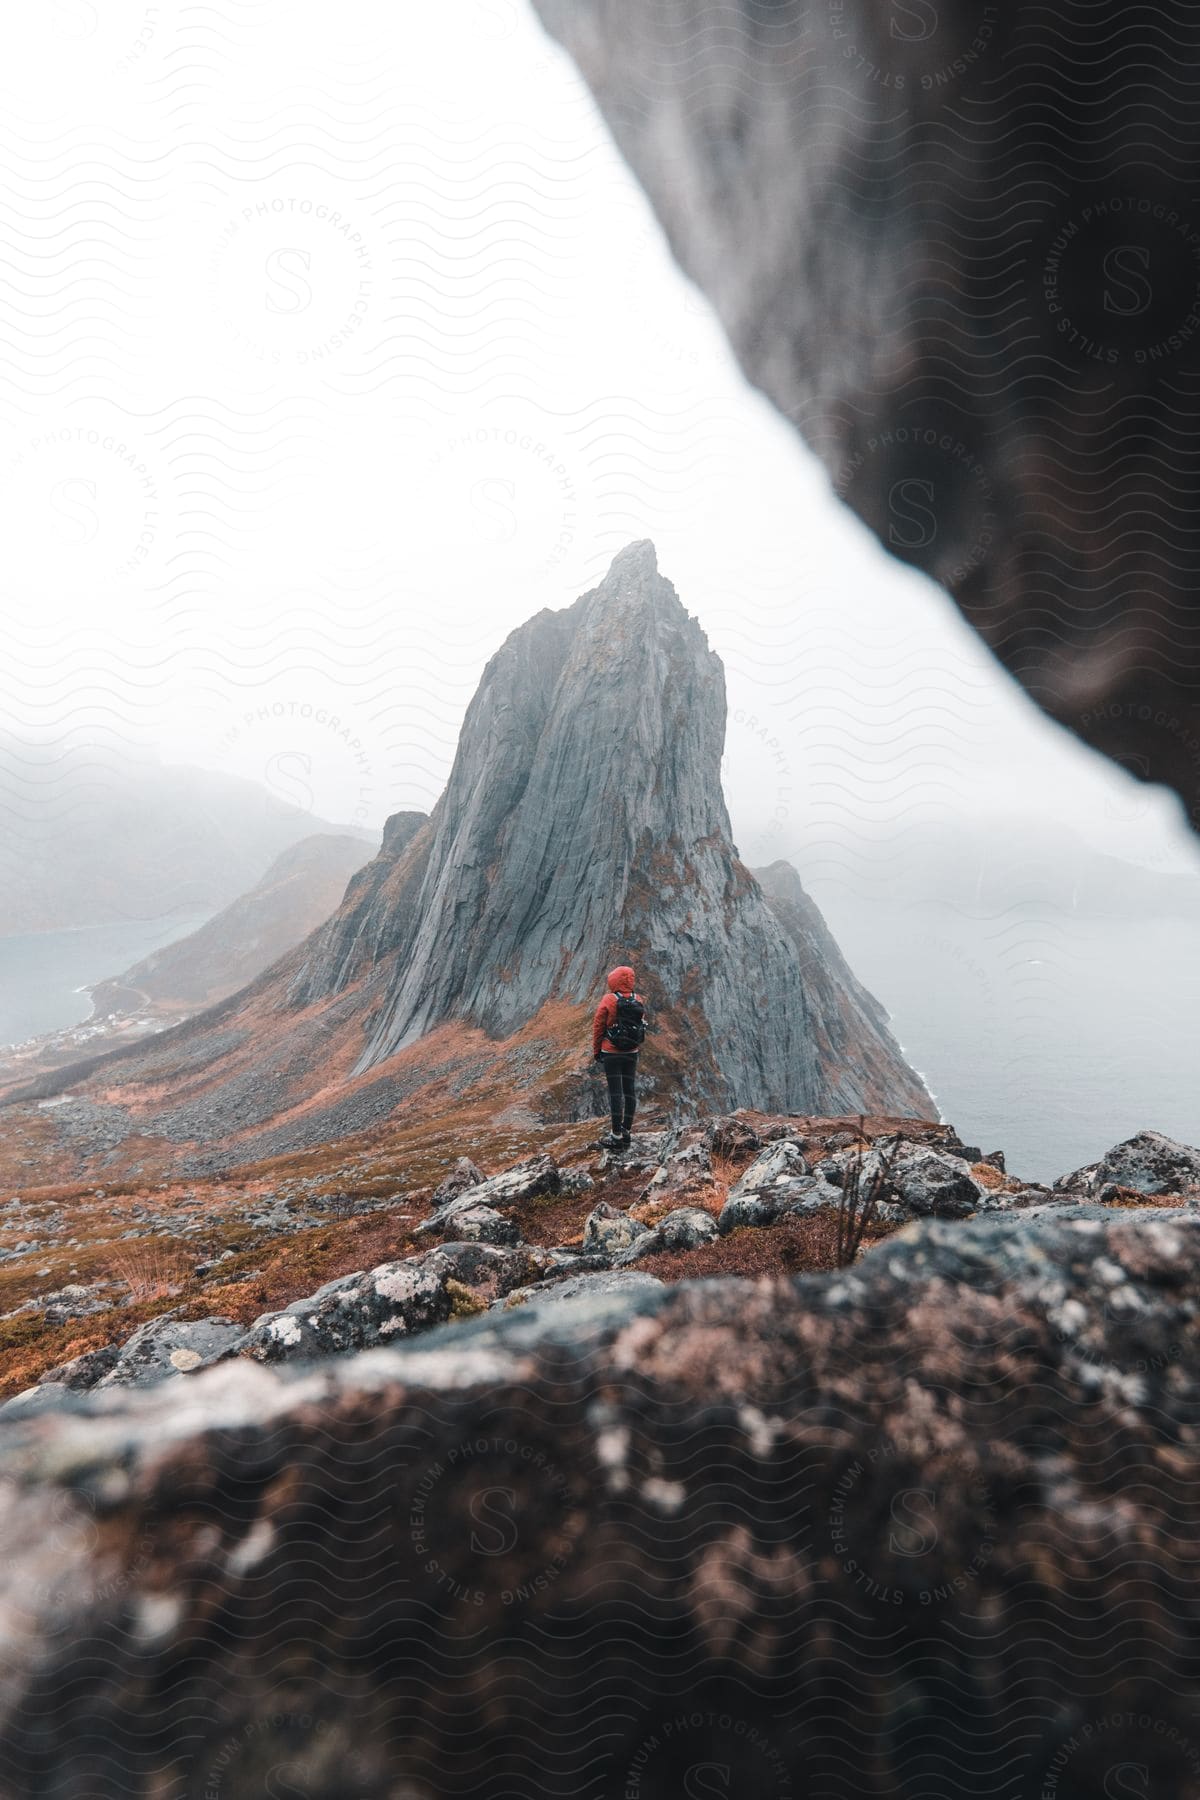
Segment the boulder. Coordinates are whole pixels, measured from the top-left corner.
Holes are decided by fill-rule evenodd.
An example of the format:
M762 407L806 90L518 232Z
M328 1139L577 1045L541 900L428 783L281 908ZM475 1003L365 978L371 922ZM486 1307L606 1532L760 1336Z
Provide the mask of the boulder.
M1200 1188L1200 1151L1155 1131L1146 1130L1138 1133L1109 1150L1099 1162L1059 1177L1053 1185L1058 1190L1097 1195L1107 1183L1149 1195L1187 1194Z
M467 1186L459 1193L440 1204L414 1231L414 1236L443 1234L461 1214L481 1207L496 1211L522 1203L545 1194L558 1193L560 1186L559 1170L552 1157L545 1153L539 1153L505 1171Z
M444 1229L461 1242L480 1242L495 1245L517 1245L522 1241L520 1231L515 1221L507 1218L493 1208L486 1206L469 1206L445 1221Z
M905 1146L891 1165L886 1197L894 1198L915 1217L965 1218L978 1208L982 1196L990 1191L972 1178L969 1166L962 1158L922 1146ZM879 1152L874 1150L863 1161L863 1183L869 1182L874 1168L878 1166Z
M639 1205L668 1200L676 1196L706 1192L715 1187L716 1180L712 1167L711 1153L707 1144L700 1140L694 1140L673 1151L658 1168L639 1197Z
M795 1140L783 1139L767 1145L730 1189L717 1223L722 1234L743 1226L763 1226L772 1224L787 1213L815 1211L839 1203L839 1193L821 1177L810 1173L807 1160Z
M443 1177L434 1190L431 1200L432 1209L437 1210L469 1189L483 1183L485 1178L482 1172L470 1158L463 1156L458 1158L452 1169Z
M721 1211L717 1222L720 1234L724 1235L735 1229L746 1226L761 1227L773 1225L786 1216L819 1212L828 1208L837 1208L842 1198L840 1191L815 1174L778 1181L762 1190L736 1193L732 1190Z
M405 1260L342 1276L282 1309L260 1316L236 1348L236 1353L266 1364L318 1357L369 1348L479 1310L543 1270L538 1252L458 1241Z
M1034 1207L1042 1207L1052 1198L1051 1190L1036 1183L982 1191L974 1210L979 1213L1022 1211ZM1058 1200L1069 1205L1075 1205L1075 1196L1061 1195Z
M762 1141L757 1131L737 1112L712 1119L705 1128L703 1141L712 1152L725 1157L751 1155L761 1147Z
M1200 1219L1164 1211L1092 1215L919 1222L828 1277L657 1285L642 1271L614 1273L360 1356L274 1369L236 1360L190 1378L184 1407L171 1387L64 1396L51 1412L0 1426L0 1601L10 1622L0 1696L0 1788L13 1795L108 1796L416 1795L456 1800L483 1793L673 1796L708 1791L772 1800L807 1793L858 1800L987 1791L1016 1800L1101 1794L1114 1767L1150 1768L1108 1788L1175 1796L1192 1791L1197 1736L1188 1670L1200 1639L1193 1547L1200 1455L1193 1428L1200 1385Z
M655 1233L665 1251L689 1251L715 1239L718 1235L717 1222L709 1212L699 1207L684 1207L672 1212L656 1226Z
M718 1238L718 1223L709 1212L697 1207L684 1207L671 1212L652 1229L646 1232L615 1258L615 1266L624 1267L665 1251L690 1251Z
M656 1277L640 1271L602 1270L569 1275L563 1279L544 1281L515 1290L506 1297L493 1303L493 1310L509 1311L534 1304L562 1304L587 1299L614 1297L665 1286Z
M647 1227L622 1210L602 1200L589 1215L584 1228L582 1246L584 1253L601 1254L611 1259L628 1249L636 1240L646 1235Z
M470 1189L470 1203L499 1209L559 1191L560 1177L557 1165L549 1154L542 1152L524 1160L510 1169L488 1178Z
M46 1372L29 1396L44 1390L82 1391L123 1387L141 1387L209 1367L231 1351L246 1335L244 1327L227 1318L218 1316L195 1321L163 1316L145 1323L120 1345L109 1345L81 1355Z
M599 1165L602 1175L653 1174L677 1147L682 1134L676 1129L654 1132L634 1133L628 1148L622 1151L606 1149L599 1158Z
M782 1140L765 1148L742 1174L729 1190L730 1199L761 1192L765 1189L810 1174L810 1167L800 1147L792 1140Z

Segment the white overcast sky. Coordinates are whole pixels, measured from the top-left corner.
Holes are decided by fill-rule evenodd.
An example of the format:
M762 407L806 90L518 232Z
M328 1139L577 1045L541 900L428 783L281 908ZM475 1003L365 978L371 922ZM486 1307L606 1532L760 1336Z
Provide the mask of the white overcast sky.
M338 5L265 0L147 6L136 0L41 0L5 11L3 38L0 488L5 633L0 705L11 728L41 742L92 738L249 775L323 816L378 824L393 809L432 806L447 775L462 714L486 660L515 624L592 586L625 541L651 535L667 573L725 661L731 702L725 779L738 842L752 863L834 840L893 833L902 822L1030 815L1071 825L1099 847L1165 869L1195 862L1170 801L1132 785L1044 722L991 661L938 590L888 560L837 501L815 459L743 380L705 303L674 267L653 217L573 69L518 0L341 0Z

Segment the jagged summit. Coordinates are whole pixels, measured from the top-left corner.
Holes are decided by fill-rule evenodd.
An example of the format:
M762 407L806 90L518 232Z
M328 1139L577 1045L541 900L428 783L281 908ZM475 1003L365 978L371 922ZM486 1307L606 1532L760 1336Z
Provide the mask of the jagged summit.
M889 1033L884 1012L857 983L794 873L764 872L765 890L737 857L720 781L727 707L722 663L658 566L652 542L626 547L597 586L563 610L543 610L510 634L488 663L466 713L448 785L428 818L410 811L389 819L378 856L355 876L330 920L240 995L105 1070L105 1099L131 1108L144 1135L221 1144L247 1158L327 1141L370 1126L423 1091L444 1104L512 1105L516 1086L526 1117L580 1118L599 1110L587 1025L607 969L632 961L655 1025L643 1061L647 1102L660 1116L743 1105L811 1115L832 1109L936 1116L936 1107Z
M832 1082L822 1051L836 1035L852 1061L836 1075L839 1097L852 1103L930 1102L887 1034L884 1016L846 969L819 916L804 947L811 961L822 932L837 969L822 983L818 969L805 972L795 943L735 854L719 773L727 718L722 664L643 539L619 553L603 581L564 611L543 611L512 633L490 661L468 710L447 789L378 899L395 934L396 965L356 1064L360 1071L385 1060L449 1018L466 1019L498 1038L514 1033L552 999L583 1004L611 962L631 955L656 1013L672 1024L693 1082L713 1100L802 1108L822 1105ZM310 1003L338 992L359 970L341 918L332 920L293 989L295 1000ZM846 1021L871 1040L860 1047L873 1073L857 1078ZM378 945L381 927L355 918L354 937Z

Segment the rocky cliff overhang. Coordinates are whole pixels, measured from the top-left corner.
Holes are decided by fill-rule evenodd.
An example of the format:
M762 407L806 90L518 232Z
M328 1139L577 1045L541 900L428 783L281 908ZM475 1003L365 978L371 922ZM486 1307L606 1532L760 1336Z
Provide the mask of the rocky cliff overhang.
M628 160L651 196L682 267L709 294L746 372L821 455L836 490L895 554L940 581L1000 659L1050 715L1141 778L1175 787L1194 827L1200 820L1200 640L1193 601L1200 569L1200 433L1200 19L1195 8L1071 0L1057 7L950 0L894 7L852 0L534 0L543 20L575 56Z

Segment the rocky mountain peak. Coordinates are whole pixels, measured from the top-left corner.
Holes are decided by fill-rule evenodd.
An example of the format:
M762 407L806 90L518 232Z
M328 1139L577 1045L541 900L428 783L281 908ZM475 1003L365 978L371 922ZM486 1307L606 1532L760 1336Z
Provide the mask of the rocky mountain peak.
M238 995L104 1064L105 1130L168 1146L202 1142L205 1169L337 1140L393 1116L419 1094L421 1108L471 1106L548 1122L592 1118L602 1105L601 1084L590 1062L590 1014L612 966L632 963L653 1021L643 1060L643 1105L662 1120L745 1105L798 1114L872 1112L936 1118L937 1107L891 1035L883 1008L859 985L794 870L781 863L757 878L737 858L720 781L727 703L721 662L644 541L622 551L598 585L563 610L543 610L510 634L489 661L467 710L446 788L428 818L410 810L389 818L379 855L356 873L328 921ZM40 1100L82 1078L68 1066L19 1092Z
M319 1002L345 987L384 946L397 952L367 1029L357 1072L381 1063L446 1020L461 1019L501 1039L528 1024L551 999L579 1006L595 997L612 962L632 960L691 1098L707 1102L819 1107L830 1084L826 1051L833 1035L853 1058L857 1031L871 1038L859 1051L870 1077L838 1071L840 1096L884 1106L900 1098L928 1114L936 1109L887 1032L883 1013L855 983L825 931L835 976L804 968L794 936L736 856L719 776L727 712L722 664L643 540L622 550L599 585L562 611L545 610L511 633L488 664L466 714L448 785L424 828L386 838L381 873L364 872L341 914L334 915L293 987L293 1000ZM823 922L803 948L820 959ZM826 1002L838 1015L837 1033L818 1014Z

